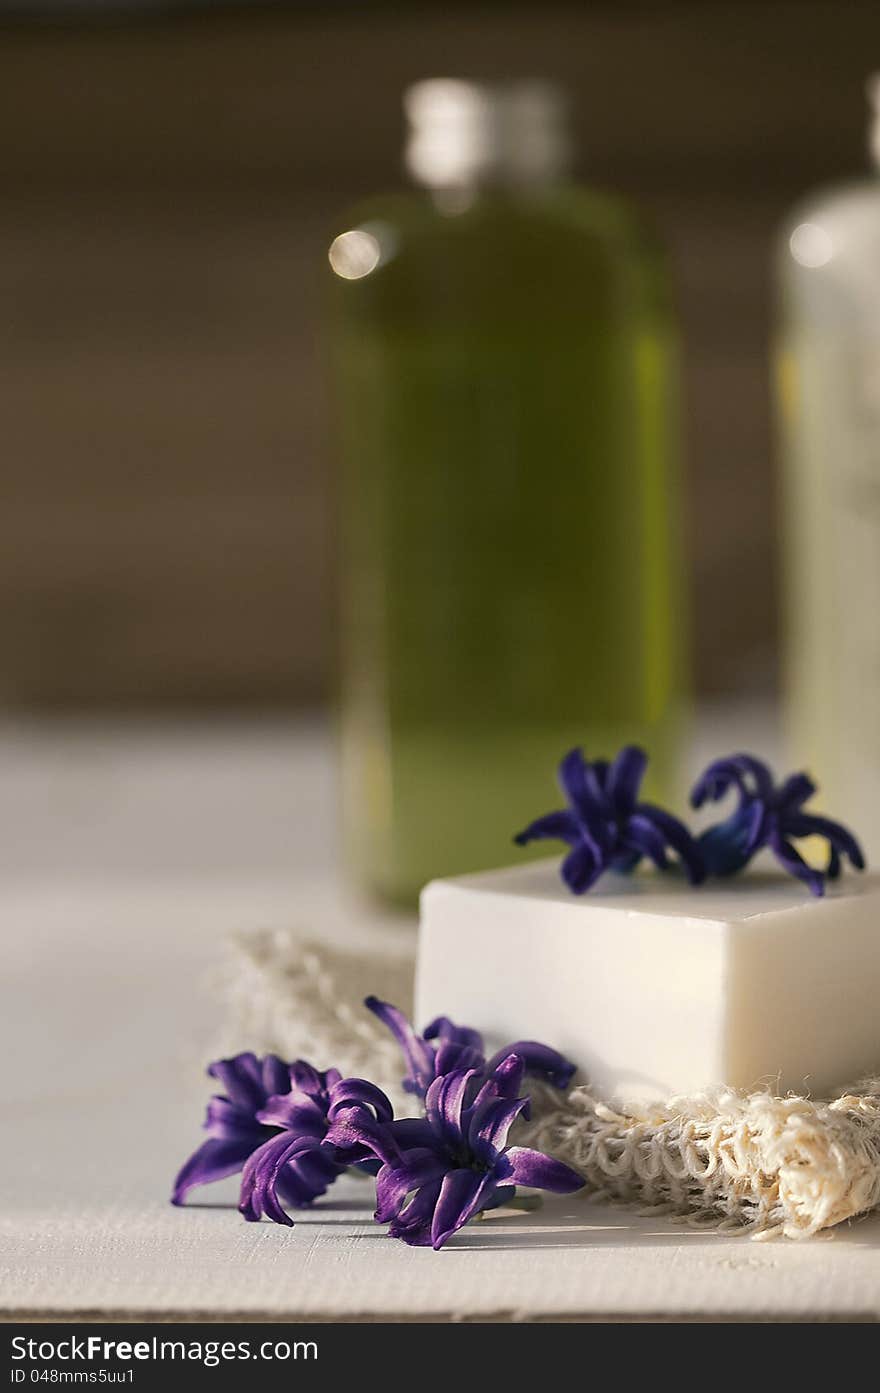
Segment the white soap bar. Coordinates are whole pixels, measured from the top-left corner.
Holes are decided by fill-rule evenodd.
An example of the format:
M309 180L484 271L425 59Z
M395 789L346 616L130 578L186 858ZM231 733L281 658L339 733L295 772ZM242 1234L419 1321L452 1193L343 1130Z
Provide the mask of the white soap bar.
M864 1074L880 1072L880 876L848 874L820 900L785 875L755 873L693 889L676 876L648 872L627 877L608 874L590 894L575 898L560 881L558 859L430 883L422 893L415 1018L422 1025L440 1014L482 1030L493 1048L522 1037L556 1046L579 1065L579 1076L605 1097L622 1102L653 1100L718 1084L824 1095Z

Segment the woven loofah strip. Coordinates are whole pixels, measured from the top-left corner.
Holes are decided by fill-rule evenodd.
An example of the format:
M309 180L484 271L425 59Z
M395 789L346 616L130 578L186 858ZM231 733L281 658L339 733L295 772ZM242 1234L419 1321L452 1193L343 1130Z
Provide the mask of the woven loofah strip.
M758 1236L805 1237L880 1206L880 1079L869 1079L830 1103L799 1097L778 1098L763 1092L746 1094L722 1088L625 1113L606 1106L585 1088L574 1088L562 1105L546 1086L533 1099L534 1122L524 1124L517 1139L556 1155L581 1171L596 1191L639 1208L681 1215L696 1225L747 1230Z
M518 1125L516 1142L551 1152L579 1170L588 1180L594 1197L603 1196L656 1213L681 1215L694 1225L750 1232L756 1237L806 1237L880 1206L880 1079L872 1077L830 1102L721 1089L624 1112L608 1106L582 1086L563 1098L546 1085L533 1087L533 1120ZM400 1089L401 1054L387 1032L362 1006L363 995L370 990L410 1012L412 1003L413 959L408 955L366 954L331 948L291 932L242 934L233 944L233 958L219 979L232 1016L224 1036L223 1050L273 1050L287 1058L306 1057L323 1069L331 1064L349 1074L369 1077L389 1093L400 1115L412 1111L413 1098Z
M413 957L386 953L360 953L320 943L288 931L256 931L238 935L230 941L230 957L215 975L215 982L228 1007L229 1017L217 1046L219 1053L232 1053L244 1049L277 1053L286 1059L307 1058L319 1068L337 1067L347 1076L368 1077L387 1092L399 1116L413 1110L413 1096L403 1092L400 1048L384 1026L363 1007L364 996L371 992L399 1006L407 1015L412 1013L414 966Z

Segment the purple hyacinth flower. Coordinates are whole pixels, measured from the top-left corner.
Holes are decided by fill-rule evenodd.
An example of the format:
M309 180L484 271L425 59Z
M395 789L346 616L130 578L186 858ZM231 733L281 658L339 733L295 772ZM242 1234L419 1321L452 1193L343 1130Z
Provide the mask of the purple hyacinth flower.
M528 1148L508 1146L508 1133L515 1119L528 1111L528 1099L520 1096L525 1062L516 1055L508 1055L488 1078L473 1069L461 1069L434 1079L426 1093L424 1119L409 1119L391 1123L373 1145L383 1163L378 1175L376 1221L389 1224L390 1235L414 1246L442 1247L452 1235L481 1212L511 1200L518 1184L559 1193L572 1193L585 1185L582 1177L560 1161Z
M405 1090L423 1099L435 1079L457 1070L468 1069L485 1075L493 1072L508 1055L515 1054L523 1059L526 1075L545 1081L562 1090L568 1088L577 1066L554 1049L535 1041L526 1040L510 1043L486 1061L482 1034L472 1028L455 1025L448 1017L442 1016L431 1022L420 1036L401 1010L370 995L364 1003L386 1026L401 1046L407 1070L403 1083Z
M670 869L669 850L673 851L692 885L701 882L706 874L701 850L683 823L665 810L639 799L639 791L647 764L647 755L636 746L625 746L611 763L604 760L586 761L580 748L571 750L560 763L557 777L570 806L538 818L513 839L520 846L539 839L563 840L571 849L562 862L561 874L570 891L579 895L589 890L606 869L629 873L646 856L662 871Z
M248 1221L258 1221L264 1214L278 1224L293 1225L283 1206L308 1207L350 1165L376 1170L376 1146L365 1146L364 1137L376 1138L378 1125L390 1123L394 1112L384 1092L364 1079L343 1078L337 1069L321 1073L301 1060L292 1066L290 1091L270 1098L258 1114L259 1121L274 1128L273 1135L248 1157L243 1169L239 1210Z
M707 829L698 840L708 869L712 875L725 876L741 870L761 848L768 847L786 871L806 884L813 896L823 896L826 877L834 881L841 872L841 858L845 855L856 869L863 870L866 863L859 842L843 825L828 818L804 811L803 805L816 791L816 786L805 773L794 774L777 786L770 768L757 757L742 753L712 762L699 778L690 795L694 809L709 801L718 801L733 787L739 794L737 806L729 818ZM816 835L828 842L828 862L824 872L807 864L791 841Z
M203 1127L209 1132L209 1137L184 1164L174 1182L172 1204L181 1205L191 1188L221 1179L238 1172L252 1152L275 1133L276 1129L259 1121L257 1115L271 1096L287 1092L290 1087L289 1066L272 1053L260 1058L249 1051L230 1058L212 1062L207 1069L208 1074L220 1082L225 1092L210 1098Z

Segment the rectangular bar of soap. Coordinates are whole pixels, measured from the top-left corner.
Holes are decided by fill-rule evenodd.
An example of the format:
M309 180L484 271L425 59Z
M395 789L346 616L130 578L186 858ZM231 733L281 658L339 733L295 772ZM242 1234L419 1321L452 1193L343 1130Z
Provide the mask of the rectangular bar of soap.
M536 1039L560 1049L579 1065L579 1076L606 1098L620 1102L655 1100L717 1084L825 1095L865 1074L880 1072L880 876L848 875L818 900L788 876L756 872L693 889L677 876L648 872L627 877L609 874L585 897L572 896L560 879L556 859L431 883L422 891L415 1016L420 1025L441 1014L482 1030L493 1049L518 1038Z

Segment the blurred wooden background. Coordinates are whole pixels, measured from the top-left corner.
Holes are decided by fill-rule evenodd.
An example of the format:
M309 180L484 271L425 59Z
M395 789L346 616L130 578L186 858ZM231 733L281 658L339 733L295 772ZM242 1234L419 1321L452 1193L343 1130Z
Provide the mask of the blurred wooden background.
M774 680L776 527L768 362L774 231L788 204L807 188L864 168L864 76L880 58L880 17L876 3L555 3L322 4L130 15L67 23L0 16L0 351L3 507L0 511L0 705L19 707L316 702L327 693L333 652L331 426L323 381L321 319L326 247L350 200L399 184L400 89L422 75L556 75L574 92L584 177L634 194L655 212L673 254L685 337L686 433L697 674L703 692L757 690Z

